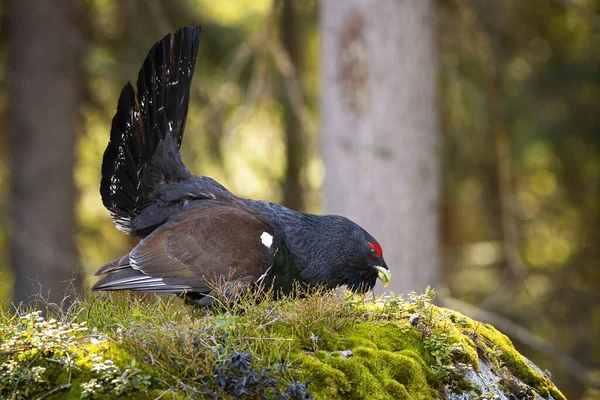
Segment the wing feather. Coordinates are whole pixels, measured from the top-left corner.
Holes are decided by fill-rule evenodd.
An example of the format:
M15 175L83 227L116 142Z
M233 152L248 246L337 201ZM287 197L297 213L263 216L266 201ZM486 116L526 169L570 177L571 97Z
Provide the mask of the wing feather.
M225 280L256 281L267 272L273 261L276 251L275 246L267 247L262 240L264 233L273 234L272 228L245 210L216 201L199 202L198 206L180 213L177 217L154 231L140 242L128 255L108 264L99 270L98 274L107 274L91 289L96 290L130 290L180 293L185 291L206 292L211 284Z

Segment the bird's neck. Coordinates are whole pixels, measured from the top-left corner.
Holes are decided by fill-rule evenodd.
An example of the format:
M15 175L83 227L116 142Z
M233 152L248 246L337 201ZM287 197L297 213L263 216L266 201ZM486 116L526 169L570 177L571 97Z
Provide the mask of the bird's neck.
M294 265L299 271L303 280L310 283L325 282L331 283L332 288L345 279L343 275L345 261L343 257L343 252L338 251L347 240L347 236L338 227L340 217L331 215L316 215L294 211L277 204L250 200L247 204L266 222L273 227L275 235L280 237L292 256Z

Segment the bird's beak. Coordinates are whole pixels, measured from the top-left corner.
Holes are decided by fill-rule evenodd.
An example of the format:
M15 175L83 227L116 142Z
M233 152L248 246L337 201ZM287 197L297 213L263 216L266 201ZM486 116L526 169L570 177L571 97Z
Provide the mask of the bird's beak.
M388 286L392 279L392 276L391 271L384 267L380 266L374 266L374 267L378 272L378 279L380 279L384 285L384 286Z

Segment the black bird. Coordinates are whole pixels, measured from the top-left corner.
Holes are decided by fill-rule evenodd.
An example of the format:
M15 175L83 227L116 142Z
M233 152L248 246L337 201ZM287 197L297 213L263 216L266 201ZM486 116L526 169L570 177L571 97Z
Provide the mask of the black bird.
M104 153L100 191L104 205L109 211L118 229L142 240L130 253L100 268L96 274L104 276L91 289L103 291L125 290L187 294L202 297L211 292L211 284L225 280L246 285L261 283L289 292L294 281L331 288L346 284L353 291L364 292L373 288L378 278L386 285L391 281L391 274L384 260L380 244L361 227L344 217L332 215L319 216L294 211L277 204L237 197L212 178L194 176L182 162L179 151L185 126L190 96L190 87L200 40L200 28L183 27L175 33L172 41L170 33L151 48L139 72L137 83L137 94L130 82L122 90L112 124L109 143Z

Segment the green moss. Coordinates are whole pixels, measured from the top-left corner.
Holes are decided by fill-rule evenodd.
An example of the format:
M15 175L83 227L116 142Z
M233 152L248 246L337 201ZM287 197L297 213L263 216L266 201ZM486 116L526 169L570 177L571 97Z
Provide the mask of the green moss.
M372 321L358 322L339 333L339 339L324 343L324 348L332 353L328 356L326 352L317 352L308 365L305 361L299 369L307 380L311 382L310 388L314 393L327 398L371 398L376 399L401 398L422 399L439 398L438 392L434 388L441 385L432 378L428 365L433 359L422 347L422 333L410 327L406 322L391 321ZM331 374L326 380L320 380L310 371L315 368L319 371L316 375L320 376L327 371ZM346 359L341 357L340 351L349 349L353 350L353 357ZM343 373L343 379L338 373Z
M347 349L352 349L358 347L362 347L376 349L378 348L377 344L369 339L361 337L355 334L349 334L349 336L345 337L342 341L337 343L333 346L332 344L328 343L327 348L332 348L343 347Z
M343 335L342 346L349 348L361 346L382 350L397 351L408 349L418 350L420 346L417 345L421 338L420 332L409 328L409 326L392 321L372 322L362 322L357 324L348 330Z
M402 400L407 399L412 399L408 391L404 385L394 380L390 379L383 380L383 388L384 392L391 396L394 399Z
M414 360L419 363L422 367L426 368L428 367L424 360L422 356L415 351L413 350L402 350L398 353L404 356L412 358Z
M349 384L349 389L340 393L346 399L391 399L382 389L380 383L381 381L376 378L373 373L362 361L361 357L354 357L346 360L332 357L324 361L330 366L343 373ZM315 394L318 394L318 388L315 388Z
M310 388L312 392L317 393L324 399L331 399L340 398L341 394L349 391L351 386L345 374L323 361L327 358L327 353L321 353L322 359L318 359L310 355L304 354L300 355L294 364L294 371L301 380L310 382Z
M429 386L428 378L430 374L427 367L410 356L385 350L377 350L359 347L355 349L353 357L346 359L340 357L321 355L320 359L311 356L303 355L296 369L302 378L311 382L310 388L313 393L322 398L373 399L435 399L439 398L438 392Z
M145 392L136 393L136 399L154 398L167 394L168 398L185 398L186 394L202 388L211 381L223 355L244 352L252 356L252 368L256 370L282 364L291 366L273 375L283 391L295 379L309 383L309 388L316 397L324 399L438 399L443 386L450 382L456 387L461 387L460 374L443 369L470 365L477 370L479 358L486 358L531 386L544 397L550 394L556 399L564 399L547 378L536 373L515 349L508 338L490 326L479 323L452 311L435 307L422 298L407 303L394 298L394 304L378 302L344 301L329 293L315 293L295 298L224 304L221 309L208 312L183 306L171 300L165 301L155 297L94 297L82 303L78 322L86 321L110 340L98 341L87 333L78 333L77 342L68 347L76 362L69 379L69 369L51 360L52 354L40 353L34 345L25 352L3 350L26 365L36 356L36 364L45 367L45 382L39 382L26 397L37 397L50 389L71 380L71 388L56 395L57 399L79 399L83 385L99 374L92 370L98 359L94 354L113 361L123 371L134 366L139 374L151 375L152 386ZM0 314L0 344L10 336L19 318ZM127 394L104 393L100 398L128 398ZM420 315L420 322L413 326L408 322L411 315Z

